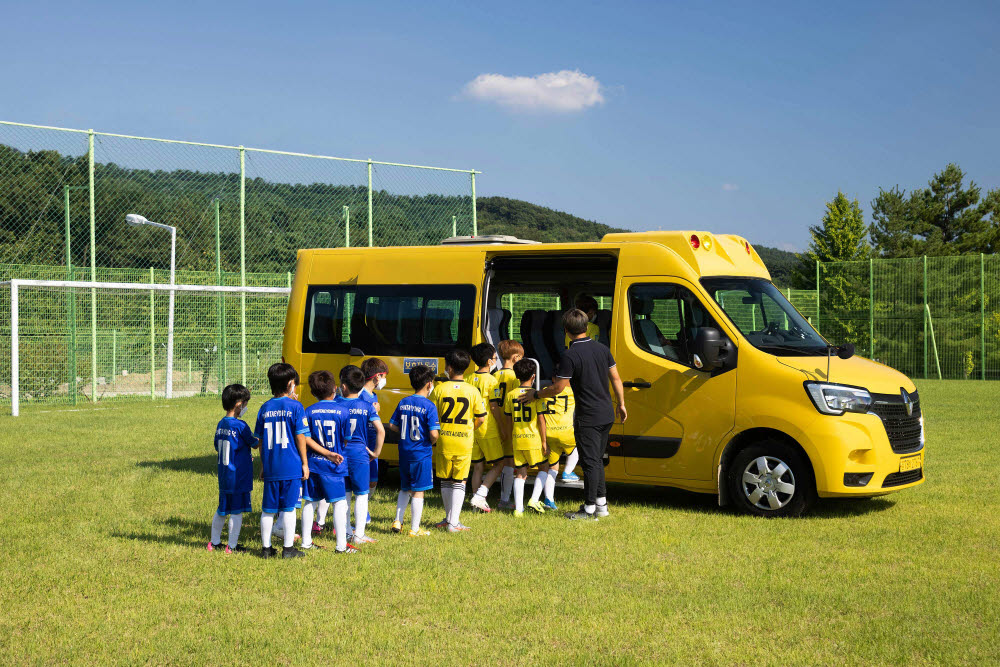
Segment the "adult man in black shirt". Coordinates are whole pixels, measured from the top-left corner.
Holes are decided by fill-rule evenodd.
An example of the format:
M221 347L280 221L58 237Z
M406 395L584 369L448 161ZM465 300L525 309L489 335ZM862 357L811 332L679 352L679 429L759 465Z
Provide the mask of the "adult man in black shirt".
M574 429L584 475L585 503L578 511L567 513L566 517L571 519L594 520L598 517L608 515L603 458L616 412L606 385L611 382L617 401L617 413L623 423L627 417L622 383L609 348L586 336L588 316L578 308L565 312L562 320L565 331L571 339L569 347L562 356L554 384L521 398L522 401L555 396L564 390L567 384L573 388L576 405L574 420Z

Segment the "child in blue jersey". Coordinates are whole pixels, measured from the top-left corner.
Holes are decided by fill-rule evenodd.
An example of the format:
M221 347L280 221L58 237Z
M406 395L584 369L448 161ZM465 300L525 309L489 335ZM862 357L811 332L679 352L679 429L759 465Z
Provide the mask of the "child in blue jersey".
M398 533L402 531L402 522L407 506L411 505L411 528L409 533L410 537L429 536L431 532L419 529L423 506L424 492L433 488L432 448L439 435L440 425L436 405L427 398L434 386L434 371L425 365L415 365L410 369L409 378L415 393L401 400L391 418L387 427L399 434L399 465L401 481L395 520L391 531Z
M311 393L319 400L305 410L310 427L311 438L334 455L329 458L311 450L307 457L310 474L304 485L302 515L302 549L314 548L311 533L314 511L320 502L332 503L337 553L356 553L357 549L347 544L347 524L348 506L345 489L345 477L347 473L347 465L344 457L346 441L348 437L348 414L344 404L332 401L338 385L331 372L324 370L314 372L307 378Z
M383 360L374 357L363 360L360 367L365 377L365 385L359 393L360 398L372 404L376 411L380 413L380 406L376 392L386 386L389 367ZM378 481L379 473L378 456L381 452L377 450L370 463L369 482L370 495L374 493ZM374 444L376 437L374 428L369 426L369 449ZM366 519L367 523L371 523L370 512Z
M297 399L298 373L290 364L276 362L268 370L268 378L273 398L264 403L260 409L254 433L261 442L262 477L264 482L261 522L262 555L266 558L276 555L276 551L271 545L272 530L276 513L280 512L283 530L283 558L302 557L304 553L294 548L295 528L295 509L302 491L302 482L309 478L309 469L306 459L308 449L333 459L333 453L317 444L310 436L309 424L303 407Z
M384 439L384 429L377 412L372 404L360 398L359 394L365 383L365 377L360 368L354 365L347 365L340 371L341 397L337 399L337 403L343 405L347 412L347 434L344 455L348 466L347 489L353 494L355 502L354 509L355 525L350 539L356 545L375 542L374 538L366 537L365 532L368 505L370 462L380 452ZM368 432L370 424L375 432L375 442L370 444Z
M225 549L226 553L247 551L238 542L243 515L252 511L251 496L253 481L253 464L250 449L258 447L258 441L242 418L247 408L251 395L248 389L242 385L235 384L225 387L221 395L225 416L217 425L213 444L218 454L217 463L219 490L219 502L217 512L213 517L210 541L207 546L207 551L213 551L221 547L221 535L224 524L228 516L228 543Z

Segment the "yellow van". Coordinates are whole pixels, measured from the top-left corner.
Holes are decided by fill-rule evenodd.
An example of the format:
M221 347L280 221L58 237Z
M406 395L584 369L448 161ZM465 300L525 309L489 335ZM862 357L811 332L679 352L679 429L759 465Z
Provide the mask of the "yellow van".
M923 482L924 431L918 394L912 381L892 368L853 355L850 346L831 346L771 283L765 266L749 242L738 236L676 231L611 234L594 243L539 244L508 237L455 238L434 246L300 250L286 318L283 355L304 377L318 368L338 372L341 367L377 355L390 365L388 384L379 394L383 418L389 418L399 399L411 393L406 372L421 362L443 373L443 355L452 348L511 338L521 341L528 357L537 360L543 385L552 375L564 346L560 317L582 294L599 301L599 340L610 347L625 385L629 420L614 426L605 463L608 481L669 486L718 495L720 504L732 503L747 513L769 516L800 514L818 497L871 497L914 486ZM397 450L391 442L383 448L383 459L395 463Z

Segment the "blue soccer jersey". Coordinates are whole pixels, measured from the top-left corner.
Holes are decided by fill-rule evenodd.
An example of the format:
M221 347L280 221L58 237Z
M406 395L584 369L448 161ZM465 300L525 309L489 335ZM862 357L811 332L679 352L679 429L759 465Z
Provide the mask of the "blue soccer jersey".
M376 443L373 441L369 444L369 424L380 420L378 413L374 410L374 405L361 398L341 398L336 399L338 404L345 406L347 413L347 430L346 449L349 455L362 452L370 446L373 450Z
M362 400L373 406L378 402L378 398L376 394L363 387L358 396L358 399ZM368 429L368 448L374 450L377 435L373 423L369 420Z
M424 396L412 395L401 400L391 418L389 423L400 428L399 443L398 447L400 460L414 460L431 456L432 450L432 444L429 439L430 431L440 430L440 426L437 409L434 403Z
M302 479L302 461L295 443L295 435L310 435L309 423L302 405L296 400L289 397L277 397L269 400L260 408L254 433L261 441L261 456L264 481L276 481Z
M348 434L348 417L344 404L333 400L325 400L316 403L305 409L305 413L309 421L311 437L319 444L329 450L346 457L345 447ZM307 461L311 472L330 475L343 476L347 474L347 466L346 459L338 465L312 450L308 451Z
M218 423L213 444L218 454L217 467L220 493L229 494L249 493L252 489L253 479L253 469L251 451L257 440L246 423L236 417L225 417Z

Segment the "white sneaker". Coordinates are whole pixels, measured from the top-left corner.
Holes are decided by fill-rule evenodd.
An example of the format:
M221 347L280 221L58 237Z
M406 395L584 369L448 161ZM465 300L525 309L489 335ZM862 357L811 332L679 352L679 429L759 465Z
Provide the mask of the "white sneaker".
M607 503L603 505L596 505L595 515L598 517L609 517L609 508Z
M471 506L475 508L484 513L490 513L491 509L484 497L478 494L474 494L470 500Z

